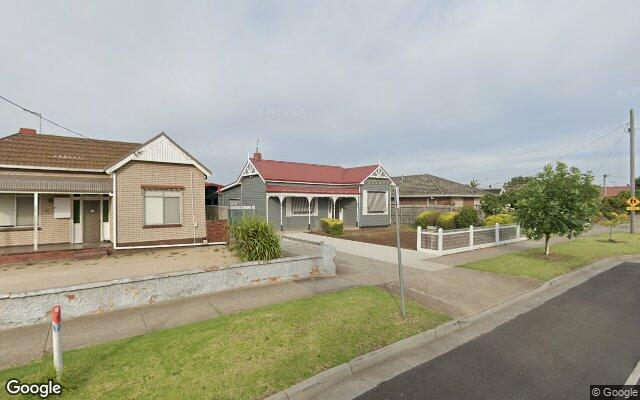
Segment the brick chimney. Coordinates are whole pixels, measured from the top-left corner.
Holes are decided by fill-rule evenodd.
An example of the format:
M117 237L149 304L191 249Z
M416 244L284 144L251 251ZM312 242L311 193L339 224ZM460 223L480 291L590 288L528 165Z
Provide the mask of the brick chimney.
M36 135L37 133L38 132L34 129L30 128L20 128L18 133L20 134L31 135Z
M260 161L262 160L262 154L258 151L257 151L253 154L252 158L253 160Z

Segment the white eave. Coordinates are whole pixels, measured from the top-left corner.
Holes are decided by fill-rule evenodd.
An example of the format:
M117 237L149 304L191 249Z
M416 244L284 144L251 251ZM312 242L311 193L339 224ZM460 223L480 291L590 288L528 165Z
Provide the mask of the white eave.
M112 173L124 165L131 161L155 162L190 165L193 165L209 177L212 173L198 161L171 139L169 136L162 132L142 145L136 150L113 165L107 168L104 172Z

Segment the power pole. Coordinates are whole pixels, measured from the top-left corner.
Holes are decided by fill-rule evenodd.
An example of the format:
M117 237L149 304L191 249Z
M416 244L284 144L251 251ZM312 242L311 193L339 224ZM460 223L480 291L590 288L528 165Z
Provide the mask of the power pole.
M629 128L630 138L630 178L631 198L635 197L636 193L635 180L635 130L634 115L634 111L632 108L630 111L630 124ZM635 211L631 209L630 228L630 233L635 233Z
M606 187L607 189L606 182L607 176L605 173L603 176L603 188L602 199L604 200L606 197Z

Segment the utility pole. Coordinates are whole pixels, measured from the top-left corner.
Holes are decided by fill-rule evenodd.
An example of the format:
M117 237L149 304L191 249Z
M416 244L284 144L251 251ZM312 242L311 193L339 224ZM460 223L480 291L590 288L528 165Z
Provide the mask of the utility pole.
M635 197L636 193L635 180L635 132L634 111L632 108L630 111L630 123L629 127L630 139L630 178L631 198ZM635 211L631 209L630 228L630 233L635 233Z
M604 200L606 197L606 188L607 188L606 184L607 174L604 174L603 177L603 186L602 199Z
M400 230L401 222L399 218L398 211L400 207L399 189L396 185L395 190L395 206L396 228L396 233L397 255L398 259L399 279L400 298L401 308L401 314L403 318L406 318L406 311L404 297L404 287L403 270L401 248L400 234Z

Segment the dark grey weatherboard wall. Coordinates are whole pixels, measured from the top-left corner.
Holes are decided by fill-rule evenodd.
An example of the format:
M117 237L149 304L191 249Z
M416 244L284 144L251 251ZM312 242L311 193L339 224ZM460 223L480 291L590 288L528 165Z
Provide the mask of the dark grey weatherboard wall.
M361 191L360 200L361 207L360 208L360 227L388 226L391 224L390 213L390 195L392 188L391 182L386 179L370 178L365 181ZM365 190L387 190L387 214L365 215L365 206L362 193Z

